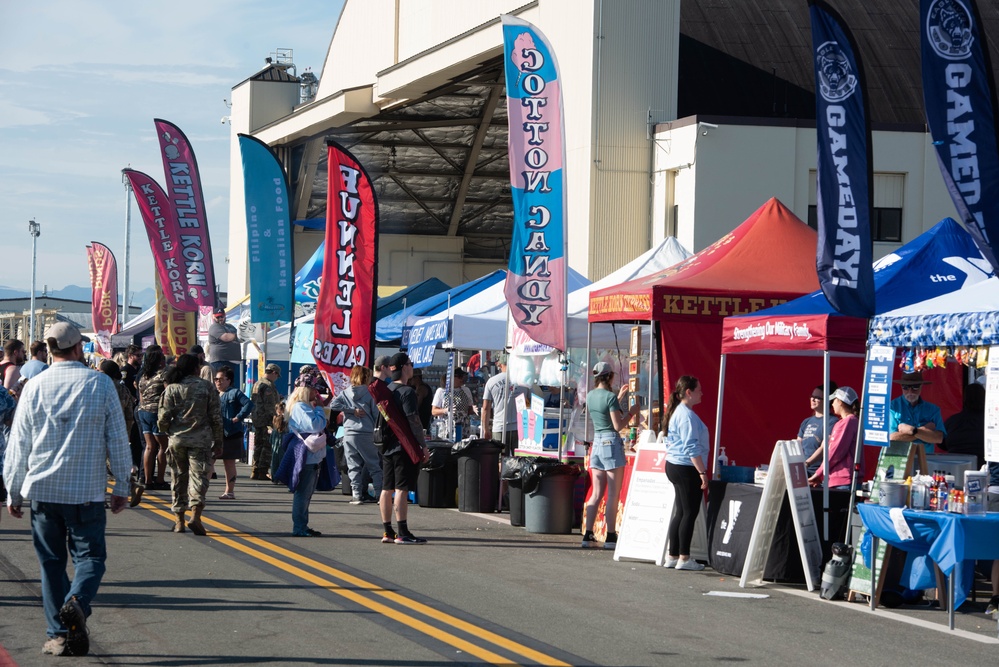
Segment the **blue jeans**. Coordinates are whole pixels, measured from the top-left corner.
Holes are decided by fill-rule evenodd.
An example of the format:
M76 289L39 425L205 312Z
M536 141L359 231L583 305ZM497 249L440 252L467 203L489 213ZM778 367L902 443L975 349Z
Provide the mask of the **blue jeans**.
M105 571L106 551L105 533L106 515L103 503L95 502L79 505L61 504L32 501L31 523L33 542L40 565L44 612L46 618L48 636L65 635L69 632L59 619L59 610L70 597L76 596L86 616L91 614L91 602L96 595ZM74 565L74 580L70 582L66 571L67 561L67 546Z
M309 506L318 482L319 470L319 464L305 464L299 478L298 485L294 491L292 512L293 526L293 533L299 535L307 532L309 520Z

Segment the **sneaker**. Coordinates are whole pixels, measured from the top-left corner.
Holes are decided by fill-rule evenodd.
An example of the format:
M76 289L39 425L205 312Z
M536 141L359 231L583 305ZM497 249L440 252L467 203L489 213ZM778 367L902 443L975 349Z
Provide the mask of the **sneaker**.
M692 559L687 560L678 562L675 567L676 570L680 570L699 571L704 569L706 567L704 565Z
M999 594L991 597L985 612L988 615L995 615L999 606Z
M55 636L46 641L42 648L42 653L57 656L66 656L71 655L66 644L66 637L62 636Z
M89 651L89 637L84 610L74 595L59 609L59 620L66 626L68 633L65 642L70 654L76 656L86 656Z
M387 532L384 532L381 541L383 543L392 544L396 542L397 538L396 534Z
M411 534L407 535L400 535L395 538L394 543L402 545L418 545L427 543L427 539L417 537L414 535Z
M675 568L679 562L679 558L676 558L668 556L667 557L664 563L664 568Z
M348 503L351 505L360 505L364 504L364 503L363 499L358 498L354 498Z
M309 528L308 529L307 527L306 532L310 537L318 537L323 535L320 531Z
M597 542L592 532L586 532L583 537L581 544L581 548L592 548L597 546Z
M603 547L605 549L611 550L615 550L617 545L617 533L608 533L605 541Z

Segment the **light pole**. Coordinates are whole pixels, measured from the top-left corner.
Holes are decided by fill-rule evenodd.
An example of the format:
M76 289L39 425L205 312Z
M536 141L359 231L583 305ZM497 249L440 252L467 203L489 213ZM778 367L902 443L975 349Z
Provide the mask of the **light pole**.
M40 234L40 224L33 219L29 221L29 232L32 238L31 286L30 303L30 316L29 323L30 332L26 340L28 345L35 339L35 320L36 316L35 307L36 277L37 239Z

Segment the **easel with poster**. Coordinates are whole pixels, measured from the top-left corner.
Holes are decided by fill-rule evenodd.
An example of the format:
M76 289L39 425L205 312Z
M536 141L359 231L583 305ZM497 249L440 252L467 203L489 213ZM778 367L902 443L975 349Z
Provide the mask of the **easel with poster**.
M648 442L639 444L629 486L614 556L615 561L626 560L649 561L664 566L668 542L668 528L675 499L675 492L665 473L666 449L665 442ZM691 557L697 560L708 561L708 546L704 502L695 522L695 529L691 544Z
M883 480L904 480L911 476L917 467L921 472L927 472L927 464L925 450L921 444L916 446L907 442L894 442L885 447L880 454L876 471L871 486L870 502L877 504L880 500L880 488ZM859 545L866 530L862 530L848 584L848 600L853 601L857 594L871 596L871 570L865 564L859 550ZM883 567L888 547L884 541L880 541L875 563L879 575L875 601L879 598L888 568Z
M764 585L763 576L785 492L789 500L808 591L813 591L819 585L821 577L822 551L808 481L808 476L800 440L785 440L776 442L769 467L769 472L764 485L763 495L751 535L748 553L740 581L740 587Z

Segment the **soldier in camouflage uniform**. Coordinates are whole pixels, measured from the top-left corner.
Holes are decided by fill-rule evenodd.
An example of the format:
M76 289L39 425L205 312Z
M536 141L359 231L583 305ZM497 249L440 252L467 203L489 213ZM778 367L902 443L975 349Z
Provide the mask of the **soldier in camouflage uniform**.
M186 526L196 535L206 535L201 519L208 487L213 453L221 456L223 435L218 393L213 386L198 377L198 359L195 355L185 354L178 358L176 365L167 372L166 387L161 400L158 415L158 428L169 437L167 459L172 471L172 508L177 517L173 532L184 532L186 510L192 509L192 517Z
M254 384L252 395L254 407L251 417L254 428L254 450L251 473L251 479L258 480L266 480L271 466L272 451L268 428L272 423L280 397L274 383L280 375L280 368L274 364L266 364L264 377Z

